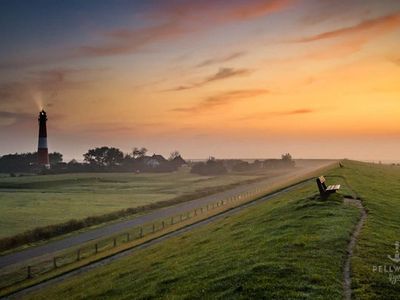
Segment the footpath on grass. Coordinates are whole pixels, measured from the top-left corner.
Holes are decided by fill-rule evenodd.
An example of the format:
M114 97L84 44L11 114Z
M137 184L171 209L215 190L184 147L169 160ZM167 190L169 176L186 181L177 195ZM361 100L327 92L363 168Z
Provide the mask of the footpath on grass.
M362 203L359 199L348 198L344 198L344 203L355 206L360 209L361 215L360 219L358 222L352 234L347 250L347 256L345 261L344 270L344 292L346 300L350 300L352 295L351 284L351 262L353 255L354 249L356 245L359 235L367 217L367 213Z

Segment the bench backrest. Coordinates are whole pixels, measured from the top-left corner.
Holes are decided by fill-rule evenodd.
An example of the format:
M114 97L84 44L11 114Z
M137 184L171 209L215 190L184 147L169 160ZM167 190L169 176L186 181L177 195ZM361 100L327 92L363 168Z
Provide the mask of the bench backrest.
M321 195L325 194L327 188L325 184L325 180L326 181L324 177L322 176L321 176L316 179L319 190Z
M326 183L325 185L326 180L324 176L321 176L318 178L324 188L325 191L327 188Z

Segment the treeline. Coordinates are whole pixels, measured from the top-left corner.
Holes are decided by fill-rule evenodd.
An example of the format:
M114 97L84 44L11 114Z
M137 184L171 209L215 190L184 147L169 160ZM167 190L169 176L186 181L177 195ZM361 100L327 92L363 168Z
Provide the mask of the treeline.
M124 153L118 148L104 146L88 150L83 156L83 162L79 162L74 159L68 162L63 162L63 154L55 152L49 154L50 166L49 170L37 164L37 152L32 153L10 154L0 157L0 173L8 173L13 177L17 173L34 173L49 174L70 173L93 172L172 172L177 170L183 165L188 164L191 168L191 173L202 175L221 175L230 172L242 172L266 169L293 168L296 164L289 153L283 154L281 159L276 159L256 160L252 162L236 159L220 160L210 157L207 161L194 163L185 161L177 150L172 152L168 159L159 154L147 155L148 150L145 148L134 148L132 152L128 153Z
M148 157L146 148L134 148L131 153L124 153L118 148L104 146L90 149L83 155L84 161L80 162L74 159L68 162L63 162L63 154L56 152L49 154L50 168L48 169L38 165L37 152L17 154L19 153L5 155L0 157L0 173L10 173L12 177L16 173L40 173L44 174L63 173L88 172L171 172L176 170L186 162L177 151L172 152L168 159L156 154Z
M33 171L38 169L37 160L38 162L37 151L32 153L25 153L17 154L19 153L12 154L8 154L0 157L0 173L25 173L23 172L29 173ZM52 152L54 153L49 153L49 160L51 165L56 165L62 162L62 154L57 152Z
M295 163L290 154L286 153L281 156L281 159L276 159L256 160L252 162L241 160L234 159L228 160L218 160L211 156L206 162L200 162L193 164L191 169L191 173L202 175L221 175L227 173L231 171L235 172L239 172L254 171L264 169L274 169L291 168L295 167Z

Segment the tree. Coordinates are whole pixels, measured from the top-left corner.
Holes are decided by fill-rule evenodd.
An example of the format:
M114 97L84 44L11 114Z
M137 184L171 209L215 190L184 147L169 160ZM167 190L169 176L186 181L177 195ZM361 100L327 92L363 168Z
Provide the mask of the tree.
M287 154L282 154L281 157L283 161L292 161L292 155L291 157L290 153L285 153Z
M148 150L144 147L140 148L140 149L136 147L135 147L132 152L132 156L134 159L145 156Z
M124 157L124 153L117 148L111 147L102 146L104 147L100 147L93 149L89 149L88 152L83 155L84 156L84 160L90 164L93 165L100 167L110 167L118 165L123 159Z
M179 151L175 150L176 151L171 152L169 158L170 162L171 161L180 157L182 156L180 155Z
M191 170L191 173L195 173L201 175L219 175L227 173L227 169L225 167L223 163L223 161L217 161L214 157L210 157L207 162L201 162L194 164Z
M37 152L33 152L35 153L25 153L17 154L19 153L12 154L8 154L1 157L0 158L0 172L2 173L17 172L28 172L32 171L32 166L34 166L37 162Z
M293 167L295 166L295 162L292 158L292 156L288 153L281 155L282 160L281 160L284 165L288 167Z
M54 152L49 154L49 160L51 165L54 165L62 162L63 160L63 155L61 153L57 152Z
M37 152L33 152L31 153L22 153L8 154L0 157L0 173L2 172L6 173L11 172L36 172L38 168L37 162L38 162ZM63 154L56 152L52 152L54 153L49 153L50 164L54 165L54 166L62 162Z

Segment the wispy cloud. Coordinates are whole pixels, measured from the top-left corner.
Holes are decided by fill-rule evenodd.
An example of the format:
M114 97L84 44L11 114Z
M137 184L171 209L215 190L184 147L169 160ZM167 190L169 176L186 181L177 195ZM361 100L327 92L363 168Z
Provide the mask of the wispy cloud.
M168 124L161 122L124 122L117 121L113 122L92 122L89 124L85 124L84 128L80 127L74 127L73 130L78 133L81 132L92 134L108 135L110 133L125 133L140 132L140 135L145 135L152 132L156 132L161 130L165 128Z
M118 55L142 51L145 47L159 42L172 40L186 36L194 32L206 31L215 27L234 22L245 21L257 18L286 9L296 1L294 0L270 0L268 1L258 0L242 2L235 2L225 3L224 1L207 0L195 2L173 1L160 6L148 16L161 20L159 24L146 27L133 29L123 28L109 32L103 33L104 42L96 45L85 45L76 49L74 55L79 56L105 56ZM204 21L207 15L207 22Z
M399 66L400 66L400 58L393 58L388 60L392 61L391 62Z
M373 19L366 20L355 25L334 30L325 32L315 35L294 40L293 42L300 43L305 43L328 39L331 39L341 37L347 37L351 35L356 35L362 33L369 33L373 31L377 34L381 34L389 32L394 30L400 27L400 13L396 13L394 14L388 15Z
M26 131L30 131L35 124L37 124L37 117L36 113L27 113L20 110L9 111L7 110L0 110L0 127L3 130L9 130L13 132L16 130ZM51 114L51 118L58 121L64 119L65 115L61 113L55 113L57 112ZM57 126L53 122L52 129L57 131Z
M245 55L248 52L242 51L238 52L235 52L224 56L207 59L199 63L196 67L199 68L211 65L229 62Z
M239 101L240 100L244 100L262 95L268 94L272 93L266 89L250 89L248 90L238 90L230 91L215 95L204 99L196 105L188 107L176 108L172 111L187 113L192 113L196 112L197 113L217 107L228 105L233 102Z
M332 22L339 24L345 21L360 17L365 18L369 16L374 10L374 5L377 1L372 0L368 0L342 1L332 1L310 0L310 2L312 1L311 7L308 11L308 13L305 17L301 18L302 24L314 26L319 26L321 23Z
M331 41L329 45L322 44L317 48L311 48L314 50L300 56L298 55L281 59L274 59L272 62L277 63L277 62L290 63L307 59L317 60L338 59L360 52L367 43L371 42L385 34L389 33L400 28L400 13L394 13L396 14L387 15L377 18L363 21L355 25L334 30L325 32L319 34L301 38L288 40L287 42L300 44L321 41ZM266 61L271 62L271 59Z
M16 119L14 120L28 119L26 118L32 119L32 115L31 114L23 113L14 112L4 111L0 111L0 119Z
M108 56L124 54L135 52L142 50L145 46L162 41L169 40L179 37L186 33L189 30L176 21L168 21L159 25L135 29L120 29L104 33L102 37L106 40L102 44L96 45L84 45L75 50L75 56L79 57L84 56Z
M243 69L225 68L220 68L215 74L211 75L196 83L188 85L182 85L165 91L179 91L191 89L201 87L211 82L222 80L234 77L241 76L245 76L250 75L253 71L254 70L247 69L241 68Z
M298 109L291 110L275 111L271 111L252 114L238 119L241 120L254 120L265 119L270 117L287 116L302 115L311 114L316 112L316 110L308 108L302 108Z
M133 28L129 27L114 28L97 35L96 42L88 42L77 46L72 45L67 49L61 49L56 53L35 57L23 57L13 60L0 61L0 69L20 68L87 57L97 57L123 55L145 51L148 47L161 42L168 42L197 33L213 29L217 26L222 26L230 23L247 21L285 10L297 0L261 0L228 2L216 0L192 1L179 1L163 1L141 15L142 19L153 20L151 25Z
M14 130L18 128L21 129L30 129L32 126L32 124L35 124L36 119L34 115L22 112L16 112L1 110L0 113L0 128L2 128L2 130Z
M256 18L270 14L279 11L286 9L298 1L294 0L273 0L265 1L259 0L261 1L245 1L235 7L235 6L228 7L225 16L225 20L230 21L248 20L251 19Z
M1 101L0 106L5 109L13 109L25 107L29 107L31 110L31 105L37 106L36 102L41 102L41 105L51 106L53 101L56 99L59 94L67 91L87 89L94 81L94 78L98 78L98 74L107 69L59 68L55 68L38 71L33 71L26 74L26 76L17 81L6 82L0 84L0 95ZM39 100L34 98L41 98Z
M252 71L248 69L244 69L224 68L220 68L218 72L215 74L207 78L203 81L203 84L206 83L214 81L228 78L236 76L241 76L250 74Z

